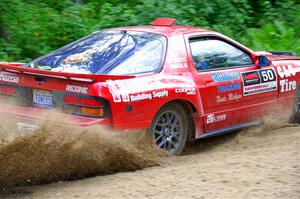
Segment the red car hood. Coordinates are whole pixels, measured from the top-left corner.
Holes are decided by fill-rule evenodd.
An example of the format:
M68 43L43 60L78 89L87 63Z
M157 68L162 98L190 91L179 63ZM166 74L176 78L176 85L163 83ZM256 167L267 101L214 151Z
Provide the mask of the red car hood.
M257 56L265 56L269 57L271 61L289 60L300 60L300 57L294 56L289 56L279 55L275 55L269 52L265 51L256 51L255 54Z
M284 56L272 55L267 56L273 61L286 60L300 60L300 57L292 56Z

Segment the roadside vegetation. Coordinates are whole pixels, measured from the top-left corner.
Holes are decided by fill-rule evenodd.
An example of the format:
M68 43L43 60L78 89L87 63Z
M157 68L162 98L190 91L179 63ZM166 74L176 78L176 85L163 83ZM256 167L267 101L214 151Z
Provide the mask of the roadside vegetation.
M92 32L100 29L118 26L143 25L150 24L156 17L172 17L177 19L177 24L182 25L196 26L215 30L235 39L255 50L265 50L292 51L300 55L300 0L203 0L199 1L191 0L78 0L0 0L0 60L25 62L42 55Z

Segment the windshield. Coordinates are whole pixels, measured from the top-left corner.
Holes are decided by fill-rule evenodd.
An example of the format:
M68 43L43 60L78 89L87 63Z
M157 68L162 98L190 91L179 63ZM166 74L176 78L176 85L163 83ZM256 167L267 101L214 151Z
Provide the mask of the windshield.
M24 66L34 68L59 72L81 73L90 74L100 74L125 75L154 72L160 70L162 66L166 45L166 38L161 35L151 33L132 31L99 31L101 32L96 32L57 50L47 55L37 59Z

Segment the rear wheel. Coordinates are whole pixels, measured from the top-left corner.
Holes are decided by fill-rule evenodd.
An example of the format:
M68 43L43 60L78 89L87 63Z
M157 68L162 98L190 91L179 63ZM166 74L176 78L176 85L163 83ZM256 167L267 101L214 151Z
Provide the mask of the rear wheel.
M183 150L187 140L188 128L188 119L186 111L179 105L175 104L167 104L158 112L154 118L150 127L151 132L155 143L158 148L163 149L173 155L179 155Z

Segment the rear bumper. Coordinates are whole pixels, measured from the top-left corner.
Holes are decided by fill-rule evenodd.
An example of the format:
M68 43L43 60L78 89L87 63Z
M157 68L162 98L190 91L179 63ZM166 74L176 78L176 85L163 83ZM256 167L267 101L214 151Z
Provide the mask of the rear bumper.
M0 111L2 116L15 119L26 122L33 123L43 120L47 120L54 121L58 119L56 118L49 118L49 114L43 109L32 107L24 107L6 104L0 104ZM61 113L57 113L59 114L59 118L66 118L63 122L74 125L83 126L98 125L111 126L111 122L110 118L92 118L73 115Z

